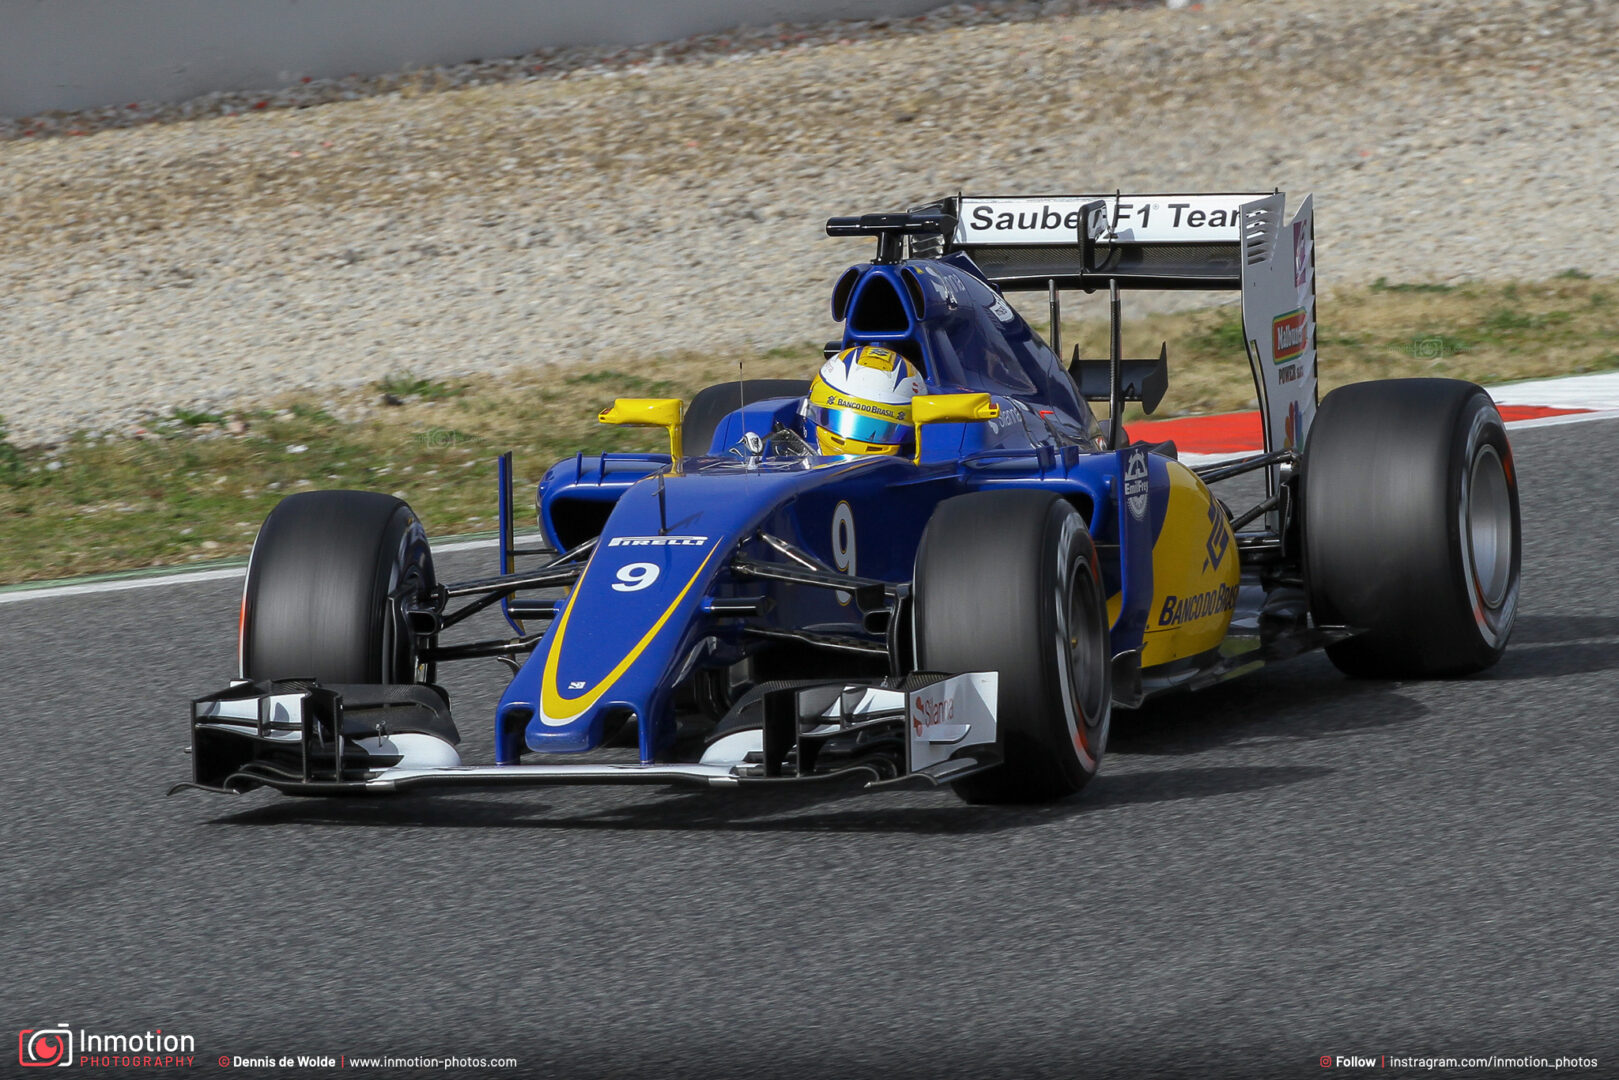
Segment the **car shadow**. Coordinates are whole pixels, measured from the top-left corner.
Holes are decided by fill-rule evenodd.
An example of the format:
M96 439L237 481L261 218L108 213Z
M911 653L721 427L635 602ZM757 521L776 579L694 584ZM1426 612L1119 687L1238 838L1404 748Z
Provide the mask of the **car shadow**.
M976 807L950 799L940 805L899 804L881 793L868 794L857 785L817 786L810 790L754 790L667 794L583 813L570 813L556 804L506 797L495 799L415 796L281 801L213 819L211 825L278 826L403 827L653 832L705 830L718 832L853 833L966 835L1026 828L1111 809L1257 791L1319 779L1334 770L1307 766L1221 766L1139 771L1110 776L1105 771L1079 795L1054 804L1030 807Z
M1174 694L1147 702L1140 710L1116 711L1108 745L1110 755L1179 756L1250 742L1334 738L1411 723L1429 712L1425 705L1400 692L1402 684L1390 681L1350 679L1337 672L1323 655L1318 654L1270 667L1236 680L1192 693Z
M1171 695L1147 703L1141 710L1116 712L1108 748L1109 754L1182 755L1245 742L1331 738L1407 724L1427 714L1428 708L1401 691L1430 682L1349 678L1336 671L1322 652L1264 669L1241 679L1193 693ZM1506 651L1496 665L1475 675L1432 683L1454 683L1532 680L1619 670L1619 616L1577 615L1569 616L1519 616Z

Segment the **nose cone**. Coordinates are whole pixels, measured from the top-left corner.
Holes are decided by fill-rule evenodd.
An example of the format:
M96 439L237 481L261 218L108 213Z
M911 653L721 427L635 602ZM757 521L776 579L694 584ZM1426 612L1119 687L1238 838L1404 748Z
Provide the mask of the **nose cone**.
M673 733L669 704L674 672L701 634L700 606L729 549L740 499L716 500L705 484L686 477L669 476L638 481L615 505L596 548L554 623L507 689L497 714L503 750L515 751L518 730L524 746L535 752L579 752L599 747L611 720L629 712L643 719L643 755L653 754Z
M719 538L696 534L654 535L612 537L597 549L549 636L548 647L538 680L537 710L525 729L525 741L531 750L583 750L600 744L606 715L617 710L652 712L664 672L678 656L716 559Z

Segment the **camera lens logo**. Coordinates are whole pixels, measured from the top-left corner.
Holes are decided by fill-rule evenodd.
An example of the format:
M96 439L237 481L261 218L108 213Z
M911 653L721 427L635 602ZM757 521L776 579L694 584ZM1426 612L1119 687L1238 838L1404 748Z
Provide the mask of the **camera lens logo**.
M70 1066L72 1062L72 1033L68 1025L64 1023L55 1028L22 1030L19 1034L18 1052L20 1065L26 1067Z

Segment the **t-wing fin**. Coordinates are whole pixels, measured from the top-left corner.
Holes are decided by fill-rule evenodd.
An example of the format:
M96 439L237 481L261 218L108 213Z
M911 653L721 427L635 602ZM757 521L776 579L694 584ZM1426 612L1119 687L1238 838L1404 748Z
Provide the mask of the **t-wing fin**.
M1140 359L1125 359L1121 360L1122 401L1140 403L1144 412L1151 414L1162 400L1168 386L1167 346L1166 342L1157 357ZM1070 371L1081 396L1088 401L1105 402L1111 399L1111 362L1108 358L1092 359L1080 358L1076 345Z

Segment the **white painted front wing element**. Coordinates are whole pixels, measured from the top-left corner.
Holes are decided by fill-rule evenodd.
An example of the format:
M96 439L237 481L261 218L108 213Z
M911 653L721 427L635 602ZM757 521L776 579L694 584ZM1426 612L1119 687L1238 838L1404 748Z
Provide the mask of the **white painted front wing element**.
M970 672L946 679L907 694L908 759L907 772L914 773L945 761L966 747L997 744L998 672Z
M268 695L267 726L262 735L267 738L297 743L302 737L303 702L309 696L301 691ZM260 704L265 698L256 697L234 700L210 702L196 718L200 721L217 721L230 725L257 728L260 718Z

